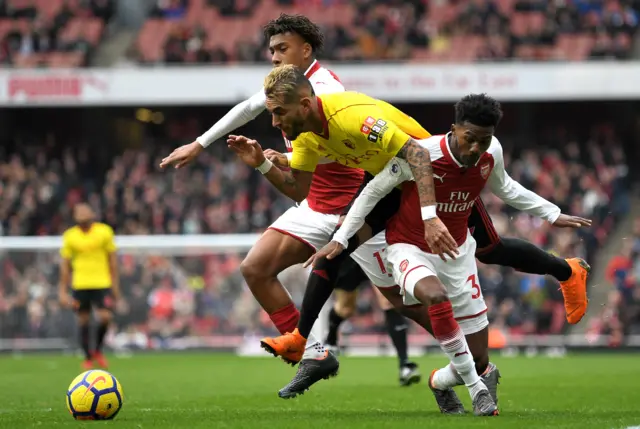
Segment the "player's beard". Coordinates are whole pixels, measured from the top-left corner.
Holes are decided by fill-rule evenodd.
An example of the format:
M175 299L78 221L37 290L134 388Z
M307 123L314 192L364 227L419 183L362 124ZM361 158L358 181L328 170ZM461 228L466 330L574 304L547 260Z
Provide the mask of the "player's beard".
M303 118L296 118L296 119L292 121L289 132L285 133L288 140L291 141L295 140L300 134L304 132L304 126L305 122Z

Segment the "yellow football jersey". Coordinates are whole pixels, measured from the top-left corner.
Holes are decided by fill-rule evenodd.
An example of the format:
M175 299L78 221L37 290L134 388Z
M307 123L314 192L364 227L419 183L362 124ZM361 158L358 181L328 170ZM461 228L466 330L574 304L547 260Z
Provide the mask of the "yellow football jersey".
M86 232L77 226L69 228L63 235L63 245L60 251L62 257L71 261L72 273L72 288L77 289L102 289L111 287L112 281L109 260L110 254L116 251L113 229L108 225L96 222Z
M370 97L360 93L350 92L330 93L318 98L319 109L324 121L324 135L310 132L301 134L292 144L293 149L290 167L302 171L313 172L321 157L329 159L349 167L362 169L374 175L381 171L390 159L394 157L410 138L423 139L430 137L429 133L415 120L388 103Z

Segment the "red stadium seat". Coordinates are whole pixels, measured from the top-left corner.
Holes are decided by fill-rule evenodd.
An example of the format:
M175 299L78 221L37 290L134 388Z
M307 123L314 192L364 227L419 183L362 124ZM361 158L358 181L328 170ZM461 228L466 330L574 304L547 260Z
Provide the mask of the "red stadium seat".
M330 2L315 0L295 1L291 6L281 5L275 0L257 0L250 16L221 16L217 8L210 6L208 0L190 0L186 15L181 24L188 28L203 27L207 34L205 49L223 48L232 58L237 51L238 43L249 43L256 48L260 43L260 29L268 20L276 18L280 13L303 14L323 26L342 26L354 40L361 41L363 32L367 32L366 24L355 28L353 24L356 18L386 21L387 29L397 26L396 14L401 8L385 2L378 2L370 6L362 17L357 16L357 10L352 0L338 0ZM414 58L428 58L435 61L472 61L487 48L485 39L468 35L456 22L460 14L467 10L466 2L443 0L425 1L426 14L419 17L414 25L427 26L431 29L457 31L452 40L451 52L414 51ZM516 0L493 0L500 13L507 18L508 32L494 36L489 57L507 55L510 51L506 45L509 36L522 37L539 33L545 28L546 12L515 12ZM593 42L591 36L581 34L573 36L561 35L557 46L531 49L527 47L516 49L515 57L531 59L540 59L568 57L575 61L587 58ZM156 61L162 58L164 46L169 28L149 20L140 33L137 42L143 61ZM357 52L358 47L356 43L336 50L332 55L338 58L352 58L360 56L375 58L384 54L373 51L367 53ZM606 3L605 11L620 10L620 1L614 0ZM601 19L596 14L587 14L582 19L594 23ZM619 44L627 46L631 40L621 38Z

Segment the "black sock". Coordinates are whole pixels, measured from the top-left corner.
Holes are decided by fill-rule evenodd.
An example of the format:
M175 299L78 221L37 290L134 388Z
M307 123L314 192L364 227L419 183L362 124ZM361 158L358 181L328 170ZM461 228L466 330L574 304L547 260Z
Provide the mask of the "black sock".
M80 340L80 344L87 360L91 359L90 344L90 328L89 324L79 326Z
M97 334L96 345L96 351L101 352L104 340L105 337L108 330L109 324L110 323L101 323L98 328Z
M345 319L340 316L335 310L336 309L332 308L329 314L329 328L327 336L325 342L325 344L333 346L337 346L338 334L339 328L342 323Z
M312 328L320 313L322 308L330 297L336 284L342 263L348 258L350 254L358 248L359 244L358 236L355 236L349 239L347 248L340 255L335 258L330 260L323 258L318 260L309 277L302 304L300 310L300 319L298 325L299 332L304 338L308 338Z
M519 271L532 274L547 275L551 275L559 281L565 281L569 279L572 273L572 269L564 259L559 258L527 241L515 238L506 237L501 237L501 241L486 253L477 256L477 259L486 264L492 264L511 267Z
M387 330L397 352L400 366L406 365L408 361L408 356L407 333L408 325L406 320L399 312L394 309L384 310Z
M298 325L299 332L304 338L308 338L312 328L320 313L322 308L332 294L339 271L342 263L350 255L346 252L344 252L336 258L328 261L325 257L319 260L309 277L302 304L300 310L300 319Z

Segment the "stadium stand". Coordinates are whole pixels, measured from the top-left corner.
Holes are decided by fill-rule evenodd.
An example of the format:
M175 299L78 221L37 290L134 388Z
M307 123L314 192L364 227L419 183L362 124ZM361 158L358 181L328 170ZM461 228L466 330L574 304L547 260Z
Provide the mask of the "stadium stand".
M260 232L291 203L274 192L266 181L242 164L235 161L224 145L212 145L189 171L161 172L155 166L181 136L188 136L202 127L192 120L166 123L162 133L148 140L144 146L122 152L112 147L105 156L88 157L87 147L63 148L66 142L49 135L44 146L34 146L28 140L0 158L0 224L4 235L57 235L70 224L70 206L75 202L86 198L118 234L179 234ZM118 341L136 347L152 343L160 348L169 339L192 335L264 333L273 330L270 320L262 313L239 273L240 254L185 256L125 254L121 255L123 290L127 299L118 310ZM514 178L572 213L594 218L595 226L589 231L558 230L506 207L492 195L484 198L500 234L522 237L558 254L594 257L625 207L627 193L625 156L610 125L593 126L589 140L560 146L567 132L559 129L545 137L551 147L562 147L561 151L542 147L510 149L509 138L504 139L509 170ZM44 337L73 334L73 319L57 305L57 254L0 253L0 337ZM485 266L480 270L483 289L488 301L494 326L514 334L535 333L562 333L566 329L561 295L554 280ZM354 334L376 331L384 325L370 290L365 290L359 303L359 314L345 328ZM287 283L295 299L300 302L305 282L304 273L294 272ZM281 143L276 136L260 142L278 147Z
M91 56L100 42L106 26L115 13L113 0L7 0L0 3L0 38L1 42L0 59L4 65L23 68L46 67L58 68L81 67L89 64Z
M624 338L629 335L638 335L640 331L640 218L636 218L633 225L632 235L625 238L620 254L613 257L608 264L606 274L607 285L610 289L607 302L600 310L598 316L592 319L589 328L589 333L594 336L601 335L606 335L611 346L620 346Z
M637 29L640 0L584 1L545 0L399 1L323 1L255 0L216 2L201 0L175 0L168 2L161 1L141 30L136 44L141 62L151 64L163 63L260 62L267 59L265 46L260 34L260 26L280 13L302 13L324 26L326 47L323 57L330 60L351 61L383 60L449 62L499 61L510 59L529 61L580 61L588 59L628 59Z

